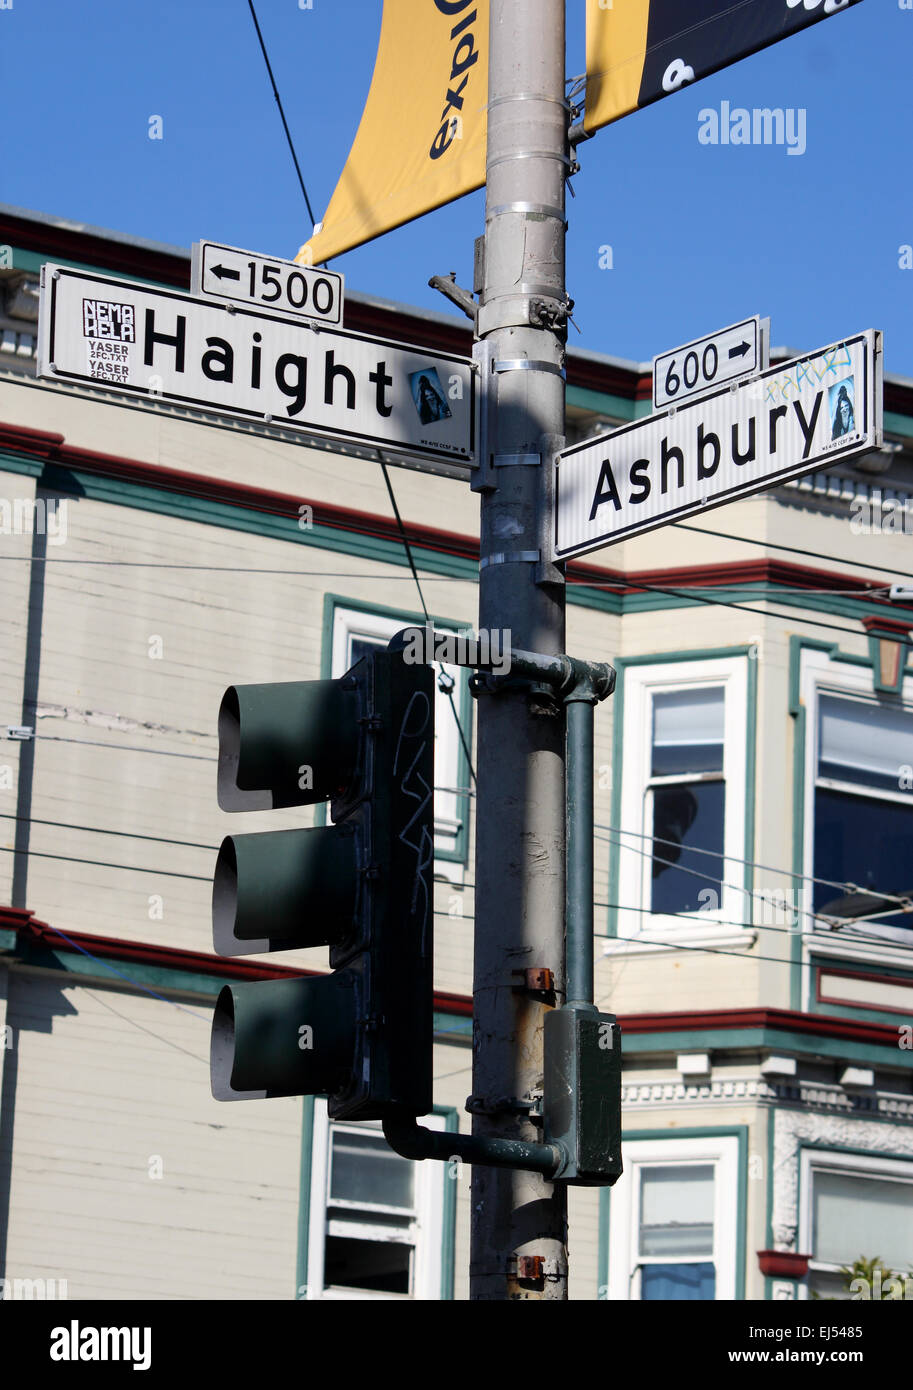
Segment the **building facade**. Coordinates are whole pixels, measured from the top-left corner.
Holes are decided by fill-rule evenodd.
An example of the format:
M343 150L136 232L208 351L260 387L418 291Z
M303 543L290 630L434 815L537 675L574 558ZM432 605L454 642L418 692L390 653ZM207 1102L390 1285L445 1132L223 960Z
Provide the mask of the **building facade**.
M216 713L227 685L333 676L427 609L439 628L457 632L477 622L478 503L461 466L389 458L400 529L375 451L305 442L281 428L35 378L37 277L47 260L187 290L188 253L0 207L0 565L4 590L0 684L0 1269L4 1296L172 1298L466 1298L470 1177L460 1164L412 1163L391 1154L377 1126L329 1121L322 1099L220 1105L209 1097L208 1046L211 1009L224 982L327 967L320 951L224 960L212 952L209 899L215 854L223 834L312 823L312 811L226 816L215 805ZM894 1271L913 1266L913 674L908 658L913 628L913 384L892 377L888 345L884 448L879 453L601 551L568 566L568 651L616 666L617 692L596 710L596 999L623 1027L625 1174L614 1189L570 1191L572 1299L773 1299L840 1292L842 1264L878 1255ZM471 1076L473 703L464 672L453 668L438 693L435 783L435 1127L466 1130ZM568 356L568 431L575 441L650 413L650 373L639 365L579 350ZM349 294L345 328L468 356L471 334L462 321Z

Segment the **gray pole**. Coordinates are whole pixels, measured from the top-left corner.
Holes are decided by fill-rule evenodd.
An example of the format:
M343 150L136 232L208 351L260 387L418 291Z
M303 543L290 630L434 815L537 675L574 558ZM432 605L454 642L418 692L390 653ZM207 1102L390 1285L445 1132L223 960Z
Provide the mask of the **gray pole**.
M565 243L564 192L568 168L564 0L491 0L486 226L478 331L490 405L486 458L475 486L481 491L480 629L509 631L504 646L551 654L565 650L564 575L548 561L553 457L564 438ZM473 1134L530 1141L542 1134L520 1106L543 1086L543 1015L551 1001L531 972L548 968L553 974L558 1004L564 1000L565 745L563 712L547 699L520 690L479 697L475 926ZM566 1196L564 1189L537 1174L477 1166L472 1169L471 1298L481 1300L562 1299L567 1297Z

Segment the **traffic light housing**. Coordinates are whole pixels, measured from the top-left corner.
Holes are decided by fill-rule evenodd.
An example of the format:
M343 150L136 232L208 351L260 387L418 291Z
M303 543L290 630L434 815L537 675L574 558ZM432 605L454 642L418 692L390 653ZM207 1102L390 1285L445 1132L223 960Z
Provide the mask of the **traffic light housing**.
M266 810L330 802L332 825L225 837L219 852L213 884L213 941L218 953L231 956L329 945L331 973L225 985L219 996L213 1022L211 1063L212 1095L223 1100L326 1093L333 1118L378 1119L392 1114L423 1115L432 1108L433 814L434 682L431 666L406 662L401 637L369 654L336 680L229 687L219 711L218 801L223 810Z

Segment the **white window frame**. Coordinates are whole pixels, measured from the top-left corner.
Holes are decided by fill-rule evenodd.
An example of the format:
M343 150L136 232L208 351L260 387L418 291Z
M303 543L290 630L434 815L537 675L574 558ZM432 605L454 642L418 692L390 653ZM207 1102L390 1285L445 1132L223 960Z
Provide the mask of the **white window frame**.
M874 1154L854 1154L815 1148L805 1147L801 1150L800 1166L799 1249L804 1253L810 1253L809 1270L822 1273L839 1273L840 1266L814 1259L813 1240L814 1211L813 1186L816 1173L827 1171L846 1176L856 1174L863 1177L895 1181L900 1179L913 1185L913 1159L894 1159ZM880 1253L876 1250L856 1252L848 1258L848 1264L859 1254L871 1259Z
M639 1301L641 1285L639 1245L639 1210L642 1172L649 1167L688 1167L712 1165L714 1169L714 1235L712 1256L655 1256L642 1262L652 1264L690 1264L713 1262L715 1269L715 1301L735 1299L738 1204L738 1139L734 1136L708 1136L685 1139L630 1140L624 1142L624 1173L611 1190L609 1229L608 1292L609 1300Z
M821 694L856 700L871 706L878 704L871 668L834 660L828 652L803 650L800 678L800 699L806 711L804 761L803 873L814 876L814 835L816 790L819 785L866 796L865 789L859 785L818 778L819 706ZM797 881L803 937L803 962L808 963L811 954L874 964L909 966L913 960L913 930L873 923L842 927L838 932L815 922L812 911L814 885L809 881ZM814 970L803 969L803 1010L814 1009ZM900 698L904 708L913 714L913 677L906 677ZM877 799L910 805L910 796L902 792L879 791ZM861 940L860 934L878 941Z
M732 923L751 923L751 898L741 886L745 880L745 809L747 782L748 657L712 658L626 667L624 675L624 713L622 777L619 826L630 834L611 831L618 848L617 902L617 938L606 943L606 954L621 954L646 948L650 942L750 946L757 933ZM719 873L724 885L719 908L702 910L699 918L630 910L650 908L652 846L649 814L654 694L712 687L724 689L723 779L725 783L724 862L707 858L707 875Z
M435 685L435 856L443 852L456 853L460 832L468 820L469 798L455 790L460 784L462 757L459 733L448 696ZM331 663L331 674L335 679L351 667L351 641L360 637L380 639L386 642L405 627L416 625L407 619L337 606L334 611ZM435 874L462 883L464 865L461 860L435 858ZM463 669L442 663L434 663L435 678L442 670L454 679L453 698L459 712L464 678ZM435 631L457 631L436 622ZM471 726L463 731L471 747Z
M444 1240L444 1184L449 1164L414 1161L415 1205L410 1217L404 1220L397 1236L406 1235L415 1252L412 1273L412 1293L408 1295L338 1287L324 1287L325 1243L327 1234L374 1238L377 1228L367 1226L361 1231L356 1220L328 1219L330 1187L330 1144L333 1129L382 1132L381 1123L329 1120L326 1099L318 1096L314 1103L309 1214L307 1300L385 1300L400 1301L439 1300L441 1295ZM433 1130L445 1130L445 1116L432 1114L423 1118L422 1124ZM358 1209L400 1215L398 1209L366 1204L358 1204Z

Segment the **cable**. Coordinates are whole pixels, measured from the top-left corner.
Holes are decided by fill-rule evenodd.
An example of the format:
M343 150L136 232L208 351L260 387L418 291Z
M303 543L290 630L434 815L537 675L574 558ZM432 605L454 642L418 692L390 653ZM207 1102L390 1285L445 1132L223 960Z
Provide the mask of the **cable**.
M769 902L763 895L755 890L737 886L687 867L676 862L648 852L635 846L624 845L621 841L609 840L620 848L632 851L642 857L665 865L733 892L740 893L745 896ZM791 905L787 910L796 918L803 917L815 924L821 915ZM852 939L875 943L882 939L856 932ZM788 928L780 928L759 923L765 930L778 931L790 935L796 935ZM848 921L846 925L854 925L854 923L866 919L860 918ZM597 835L596 838L605 840L606 837ZM897 898L898 902L904 901Z
M106 861L96 861L80 857L57 854L30 849L18 849L14 847L0 846L0 852L29 857L40 857L53 860L121 870L139 874L173 877L208 883L212 882L211 876L203 876L140 866L129 866Z
M683 522L673 522L674 527L702 535L708 535L740 543L757 546L767 549L774 549L812 559L819 559L833 563L835 559L834 555L829 555L783 544L769 540L720 532L713 529L694 526ZM840 557L839 563L867 569L879 573L892 575L899 579L908 579L913 581L913 575L901 574L895 569L860 560L856 561L847 557Z
M118 751L128 751L154 754L185 759L205 761L211 763L218 762L217 758L204 755L195 755L156 748L108 743L101 741L85 740L47 734L33 734L31 741L56 741L80 745L114 749Z
M39 557L2 555L0 562L45 563L88 566L201 571L217 573L279 575L285 577L339 578L396 580L413 582L413 575L366 574L360 571L290 570L285 568L202 565L153 561L144 562L111 560L96 560L59 557ZM425 582L447 582L460 583L475 582L459 576L425 574Z
M82 946L57 927L50 925L48 929L64 940L70 947L93 961L107 971L128 983L135 988L192 1016L203 1021L208 1021L205 1016L188 1009L154 990L141 984L130 976L120 971L103 959Z
M388 493L414 582L416 586L425 620L429 625L432 621L428 612L414 560L411 547L396 500L386 461L378 451L378 456ZM452 685L446 691L456 724L459 736L472 781L477 781L470 750L456 706Z
M784 614L746 606L736 601L711 599L696 591L683 591L631 580L598 581L594 580L569 580L568 584L576 587L603 588L632 588L685 599L711 606L731 608L738 612L756 614L769 619L775 618L787 621L804 623L857 637L865 635L852 628L825 622L809 616L804 610L798 619L792 613ZM891 640L904 647L913 647L913 641L894 635ZM771 595L767 601L772 604L778 603L777 595Z
M185 848L201 849L215 853L220 849L220 845L215 845L143 834L139 832L112 830L102 827L55 821L34 817L17 815L13 813L0 813L0 818L7 819L22 823L60 828L81 832L107 835L170 845ZM435 786L434 791L455 791L459 789L444 788Z
M304 182L299 163L282 104L253 2L253 0L248 0L249 9L254 23L262 54L265 62L289 147L312 226L317 224ZM329 266L329 261L325 261L325 265Z
M768 872L850 892L867 891L852 883L829 880L751 861L734 855L707 850L693 846L682 846L690 853L706 855ZM594 822L594 830L600 830L665 844L676 845L681 842L656 835L652 835ZM872 895L903 904L909 900L901 896L878 892Z

